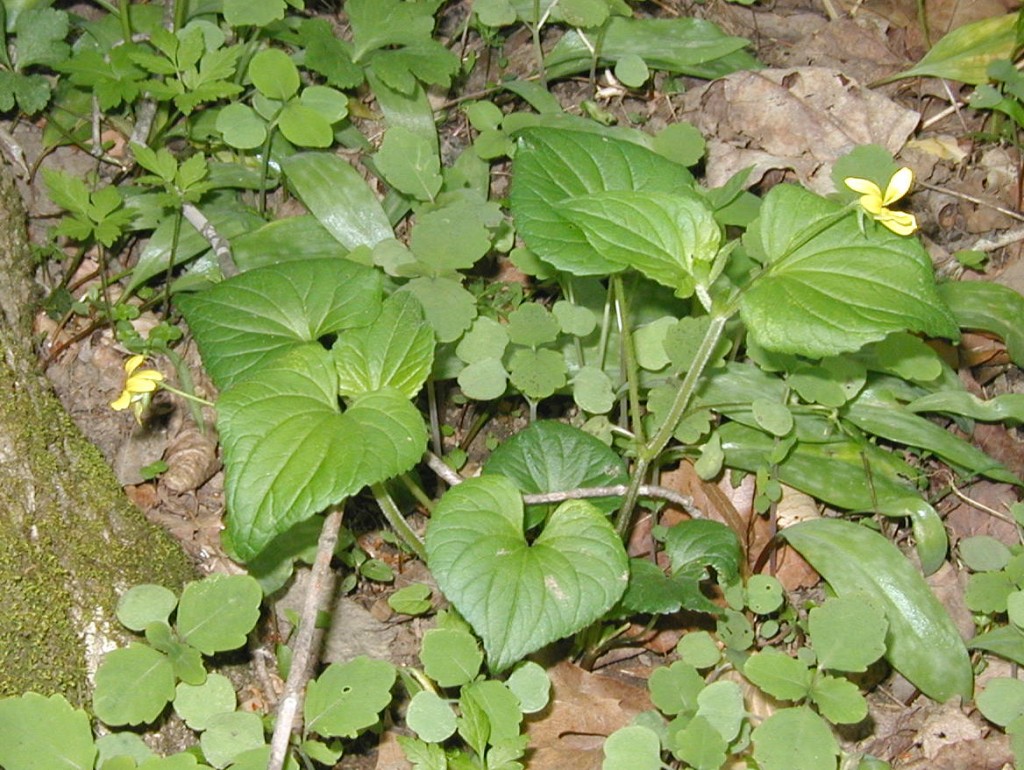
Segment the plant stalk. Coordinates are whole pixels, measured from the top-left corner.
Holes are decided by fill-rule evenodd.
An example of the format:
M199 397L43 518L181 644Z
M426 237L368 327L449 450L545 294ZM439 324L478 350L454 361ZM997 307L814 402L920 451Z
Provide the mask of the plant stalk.
M623 355L624 365L628 389L630 420L637 444L644 444L646 439L641 416L638 374L638 368L631 330L628 302L620 272L612 276L615 298L616 315L620 334L620 344Z
M402 540L419 559L426 564L427 558L425 547L422 541L409 525L383 483L378 483L371 485L371 491L389 524Z
M641 488L651 464L665 448L672 437L675 427L689 405L701 377L710 362L727 322L734 312L731 308L712 317L710 325L697 351L692 365L685 375L671 407L657 433L639 449L638 456L624 500L616 520L616 531L623 540L627 538L632 526L634 512Z

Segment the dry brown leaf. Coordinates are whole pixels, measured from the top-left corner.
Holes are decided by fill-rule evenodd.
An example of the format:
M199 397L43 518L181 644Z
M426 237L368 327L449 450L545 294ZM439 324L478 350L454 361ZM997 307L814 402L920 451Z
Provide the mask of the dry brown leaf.
M830 176L834 160L861 144L879 143L895 155L918 124L919 113L903 108L885 96L865 88L840 72L818 66L738 72L687 93L684 103L685 116L709 138L706 171L709 186L720 186L741 169L754 166L748 182L756 183L770 170L792 170L796 180L822 195L835 189Z
M211 431L203 432L194 423L188 422L168 446L164 457L169 469L161 476L160 482L162 486L172 493L180 494L198 489L216 473L220 466L217 454L217 441Z
M599 770L603 759L602 744L607 735L628 724L639 713L653 708L646 687L603 673L587 672L568 662L563 662L548 670L552 683L552 701L542 718L527 725L531 749L529 768L533 770Z

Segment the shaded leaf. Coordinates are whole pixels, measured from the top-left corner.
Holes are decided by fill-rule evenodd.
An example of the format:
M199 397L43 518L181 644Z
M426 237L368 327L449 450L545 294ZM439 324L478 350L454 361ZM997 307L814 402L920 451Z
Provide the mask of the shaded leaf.
M342 330L367 324L380 313L381 275L375 270L344 260L321 259L259 268L227 280L200 294L179 297L177 301L198 343L205 367L219 389L227 389L286 352Z

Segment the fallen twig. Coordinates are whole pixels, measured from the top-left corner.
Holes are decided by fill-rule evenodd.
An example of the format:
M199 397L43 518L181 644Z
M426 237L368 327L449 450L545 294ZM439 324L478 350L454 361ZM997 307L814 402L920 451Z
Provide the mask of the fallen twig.
M298 634L294 645L291 665L284 692L278 706L267 770L282 770L287 756L288 746L293 729L301 725L300 712L304 694L315 658L314 635L317 614L333 588L333 574L330 564L337 543L343 515L344 502L329 511L323 523L298 626Z
M572 499L582 499L625 495L628 485L612 485L608 486L577 488L572 490L521 495L525 504L540 504L561 502ZM681 494L673 490L657 485L640 485L638 496L665 500L680 507L695 518L703 518L702 512L695 506L692 497ZM428 451L425 456L428 466L451 486L455 486L466 480L434 453Z

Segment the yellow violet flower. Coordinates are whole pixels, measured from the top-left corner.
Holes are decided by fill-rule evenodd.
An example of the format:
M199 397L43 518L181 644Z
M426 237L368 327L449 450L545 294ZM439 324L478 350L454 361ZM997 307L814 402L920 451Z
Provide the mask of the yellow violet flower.
M164 377L162 373L156 370L149 369L136 371L145 359L144 355L134 355L127 360L124 366L127 376L123 390L119 398L109 404L113 410L120 411L133 405L137 420L153 394L158 388Z
M918 225L914 215L906 212L890 210L889 206L903 198L909 191L913 181L913 171L908 167L902 167L892 177L883 193L875 182L863 178L849 177L843 180L846 186L861 195L860 206L877 221L890 230L900 235L909 235L916 231Z

